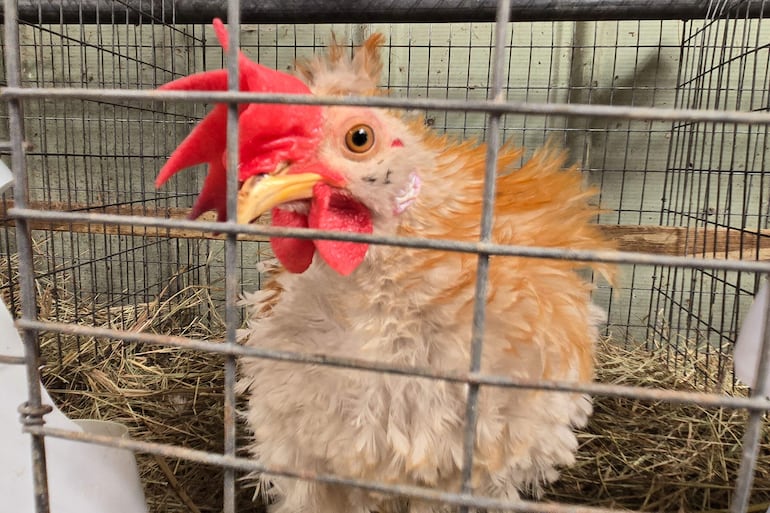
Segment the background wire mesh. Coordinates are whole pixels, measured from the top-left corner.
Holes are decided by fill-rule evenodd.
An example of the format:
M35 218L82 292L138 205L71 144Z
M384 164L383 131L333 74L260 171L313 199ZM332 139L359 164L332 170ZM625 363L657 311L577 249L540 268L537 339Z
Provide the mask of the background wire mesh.
M619 237L622 249L684 256L752 260L766 260L770 203L767 185L768 125L509 114L502 118L503 139L532 150L551 139L561 144L585 172L587 181L601 186L599 221ZM755 11L764 9L764 2L712 3L705 19L514 22L507 27L505 95L514 101L770 112L770 25ZM190 171L158 191L152 178L176 145L207 112L206 104L143 101L123 102L45 98L24 100L30 206L46 210L77 211L183 218L200 188L203 174ZM33 223L35 267L41 318L64 323L162 331L167 325L147 324L153 305L171 305L205 290L206 301L195 301L183 312L189 323L207 327L179 334L197 336L221 334L225 270L223 240L180 229L70 223ZM193 72L224 67L224 56L207 24L179 23L173 8L115 2L106 5L116 23L105 23L104 9L94 18L94 4L65 2L43 10L23 3L20 47L23 87L148 89ZM645 343L651 348L665 348L672 368L687 367L703 356L721 369L716 376L705 371L688 375L710 387L733 381L730 354L741 320L760 281L756 273L624 265L619 289L598 288L595 300L609 311L607 335L615 344ZM377 30L386 33L384 83L394 97L482 100L488 97L495 25L487 22L409 23L408 13L400 23L352 24L243 24L240 45L253 60L283 71L295 60L323 49L333 31L340 42L353 46ZM130 351L133 345L77 338L77 348L62 346L60 334L52 334L46 364L53 370L88 350L104 360L114 351ZM485 137L485 113L428 110L425 123L458 137ZM8 219L0 233L3 256L0 289L7 304L17 311L19 270L15 265L16 236ZM261 286L260 261L270 256L265 237L239 242L240 282L247 291ZM2 196L5 211L13 205L11 192ZM6 123L1 124L0 140L8 139ZM222 451L218 442L205 448Z

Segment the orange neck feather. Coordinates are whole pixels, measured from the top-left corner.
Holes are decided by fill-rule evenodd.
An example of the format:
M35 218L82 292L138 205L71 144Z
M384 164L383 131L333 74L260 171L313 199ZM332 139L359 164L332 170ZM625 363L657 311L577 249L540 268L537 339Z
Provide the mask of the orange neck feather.
M493 235L493 242L504 244L581 249L614 249L614 244L606 238L593 222L599 210L588 202L597 192L596 188L583 188L583 176L575 166L565 168L566 154L547 146L540 149L518 169L514 167L524 153L523 149L505 145L499 151ZM419 126L424 134L424 144L433 150L437 156L434 168L423 177L422 195L413 209L410 221L401 226L402 235L469 241L478 241L482 204L484 172L487 146L473 142L454 142L451 137L438 135ZM602 264L587 264L611 280L613 275L609 266ZM573 268L584 265L572 262Z

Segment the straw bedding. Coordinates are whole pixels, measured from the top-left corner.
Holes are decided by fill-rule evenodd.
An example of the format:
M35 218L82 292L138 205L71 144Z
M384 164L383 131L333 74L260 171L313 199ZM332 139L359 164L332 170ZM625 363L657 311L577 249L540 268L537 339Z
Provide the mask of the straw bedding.
M587 428L579 435L580 443L577 465L563 471L561 479L551 487L547 494L548 499L606 507L621 507L650 511L727 511L741 456L741 441L748 415L745 411L707 408L696 405L676 405L664 402L638 401L620 398L598 397L593 400L595 410ZM665 350L650 352L640 347L624 348L603 340L597 353L597 380L607 383L703 392L703 387L691 384L704 372L717 382L720 373L715 360L690 355L689 364L673 372L666 363ZM770 505L770 425L765 422L750 511L765 512ZM724 392L745 397L749 392L741 386L723 385Z
M586 430L580 434L581 445L576 466L563 472L563 478L545 492L544 500L649 511L726 511L740 458L740 442L747 416L746 412L610 398L595 398L595 412ZM222 452L223 384L223 360L219 356L166 348L46 334L41 339L44 383L63 410L73 418L99 418L126 423L135 439L172 444L215 452ZM215 340L222 338L223 326L209 292L206 288L187 287L163 299L140 305L107 307L68 297L64 285L40 279L37 283L41 317L98 326L172 334ZM222 470L213 467L139 454L138 459L151 512L207 512L222 511ZM704 362L696 360L692 368L669 371L662 354L638 348L625 349L605 340L598 350L598 379L602 382L698 391L690 379L696 364L704 370ZM770 504L770 430L765 423L751 511L765 511ZM239 512L262 510L258 499L252 502L254 490L246 486L238 492ZM0 266L0 274L15 266L6 263ZM4 284L15 277L0 275ZM728 393L745 394L745 390L737 388Z

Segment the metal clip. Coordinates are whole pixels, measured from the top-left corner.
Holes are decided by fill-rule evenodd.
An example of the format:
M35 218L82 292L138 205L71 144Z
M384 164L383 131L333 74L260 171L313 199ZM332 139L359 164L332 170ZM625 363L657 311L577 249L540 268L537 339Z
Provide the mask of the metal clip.
M52 406L44 404L37 408L32 408L27 401L19 406L18 411L20 414L20 421L24 426L43 425L45 420L42 418L53 410Z

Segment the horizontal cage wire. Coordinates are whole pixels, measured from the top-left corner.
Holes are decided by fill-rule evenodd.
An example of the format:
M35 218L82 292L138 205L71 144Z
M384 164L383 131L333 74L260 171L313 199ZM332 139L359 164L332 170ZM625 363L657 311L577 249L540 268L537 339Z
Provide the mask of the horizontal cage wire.
M154 178L174 149L211 110L217 95L203 92L195 101L147 95L128 97L194 73L227 67L227 53L218 45L210 19L227 16L226 7L186 1L18 0L18 11L18 46L6 44L16 19L4 18L2 74L0 154L11 165L15 101L23 105L25 189L2 193L3 225L0 234L0 290L20 329L37 337L42 382L62 410L71 417L113 420L129 426L128 441L27 424L27 432L119 446L135 451L150 512L262 511L270 505L271 495L254 480L261 471L412 498L412 511L488 510L545 511L759 511L770 508L770 433L764 416L769 404L733 375L733 348L768 266L770 200L766 182L770 101L770 5L756 0L660 3L628 0L607 1L512 2L511 23L495 22L496 1L483 2L469 10L463 1L393 2L364 9L349 2L240 2L239 47L249 59L276 70L291 71L295 62L325 52L333 37L347 54L376 32L384 35L380 84L390 97L364 100L408 110L425 100L421 124L454 140L494 141L525 149L514 167L522 166L545 144L561 149L581 171L584 183L597 189L595 223L624 253L537 248L391 237L343 235L341 239L493 255L492 260L543 257L620 263L615 286L586 271L585 278L596 283L592 300L608 315L596 348L596 383L529 379L485 372L373 362L355 356L268 350L226 343L229 330L246 327L246 314L227 315L228 278L236 277L239 294L267 291L277 264L268 239L302 232L270 228L265 218L250 226L215 226L216 214L208 211L198 222L185 221L206 177L201 166L155 188ZM595 412L577 438L576 461L539 494L523 487L521 500L473 488L431 486L419 481L390 482L287 464L267 467L247 455L252 433L229 413L227 362L248 357L300 365L329 366L396 379L408 375L470 388L469 400L498 386L520 395L534 388L591 393ZM24 277L34 279L35 316L23 311ZM500 62L503 111L493 105L496 55ZM15 225L30 228L29 265ZM432 500L447 504L447 509L417 509ZM237 428L237 451L226 443ZM473 443L476 421L463 434ZM499 29L503 53L494 52ZM14 55L22 66L12 78Z

